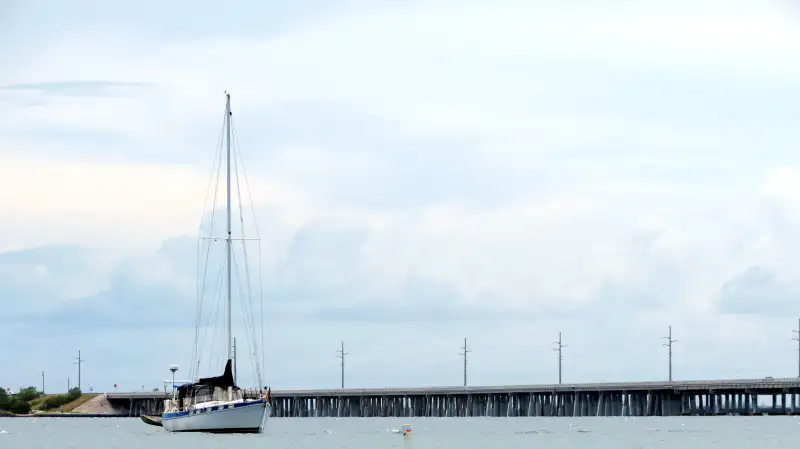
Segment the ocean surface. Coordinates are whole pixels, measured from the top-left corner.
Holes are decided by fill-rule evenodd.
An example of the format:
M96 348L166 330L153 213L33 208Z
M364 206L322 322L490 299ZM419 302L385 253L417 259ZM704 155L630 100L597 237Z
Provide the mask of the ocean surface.
M146 425L137 419L113 418L0 418L0 449L80 448L85 449L199 449L222 448L248 449L253 448L286 449L371 449L392 448L415 449L475 449L479 448L520 449L544 448L641 449L661 448L680 449L698 449L721 448L732 449L797 448L800 437L800 417L704 417L616 418L322 418L269 419L264 435L246 435L170 434L160 428ZM412 424L413 436L407 437L390 432L406 423Z

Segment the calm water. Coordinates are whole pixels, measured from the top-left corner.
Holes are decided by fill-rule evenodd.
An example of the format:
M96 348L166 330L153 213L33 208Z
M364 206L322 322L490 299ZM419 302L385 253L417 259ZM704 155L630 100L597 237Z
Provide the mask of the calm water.
M0 419L0 449L80 448L85 449L207 449L211 448L328 449L371 449L392 448L415 449L450 448L468 449L479 448L521 449L544 448L552 449L567 448L617 449L638 448L702 449L715 448L737 449L796 448L800 435L800 419L796 417L677 417L673 418L492 418L341 419L327 418L272 419L268 423L266 433L261 435L168 434L163 429L147 425L136 419L73 419L69 418L17 419ZM406 423L412 424L414 435L408 438L387 431Z

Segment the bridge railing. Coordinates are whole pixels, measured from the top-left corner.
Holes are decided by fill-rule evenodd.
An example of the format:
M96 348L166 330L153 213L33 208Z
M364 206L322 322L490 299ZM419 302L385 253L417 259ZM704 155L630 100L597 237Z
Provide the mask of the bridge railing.
M382 396L441 394L464 394L532 392L561 391L631 391L672 389L677 390L749 389L800 388L800 378L764 378L759 379L697 380L667 382L661 381L592 383L482 386L454 387L373 388L337 389L297 389L273 390L272 395L277 397L296 396ZM142 392L118 393L106 393L107 398L166 398L169 394L162 392ZM248 395L258 395L260 390L246 390Z

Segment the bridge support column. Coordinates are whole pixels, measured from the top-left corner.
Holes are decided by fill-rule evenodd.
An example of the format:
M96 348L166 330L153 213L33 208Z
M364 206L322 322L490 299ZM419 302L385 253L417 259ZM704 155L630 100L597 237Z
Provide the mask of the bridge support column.
M599 400L598 398L597 406L595 412L595 416L601 416L601 410L603 410L604 402L604 393L601 392L599 395Z
M582 397L580 393L575 392L569 396L569 405L571 409L571 413L569 416L579 417L582 416Z

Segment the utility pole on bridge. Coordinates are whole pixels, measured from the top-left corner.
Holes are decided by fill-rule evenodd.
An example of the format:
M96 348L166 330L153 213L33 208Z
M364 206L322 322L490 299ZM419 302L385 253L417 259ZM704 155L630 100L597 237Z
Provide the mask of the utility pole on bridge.
M553 350L558 352L558 384L562 384L562 364L563 360L562 353L562 349L568 345L562 344L562 334L563 333L559 332L557 341L553 343L557 346Z
M473 351L469 350L467 344L467 339L465 336L464 341L464 345L460 349L464 352L460 352L459 355L463 356L463 384L465 388L467 385L467 354Z
M75 364L77 364L78 368L78 388L80 391L81 387L81 365L83 361L86 361L81 358L81 352L82 351L78 350L78 355L76 359L75 360Z
M800 319L798 319L798 329L792 331L797 334L799 335L797 337L793 337L793 340L798 341L798 377L800 377Z
M344 376L345 356L349 354L344 352L343 340L341 343L341 349L337 350L338 355L336 357L341 359L341 388L344 389Z
M667 343L663 343L662 346L668 347L668 360L669 358L668 367L668 380L671 382L673 379L672 370L672 358L673 354L672 349L672 344L679 341L672 339L671 324L668 328L668 336L660 338L667 340Z

